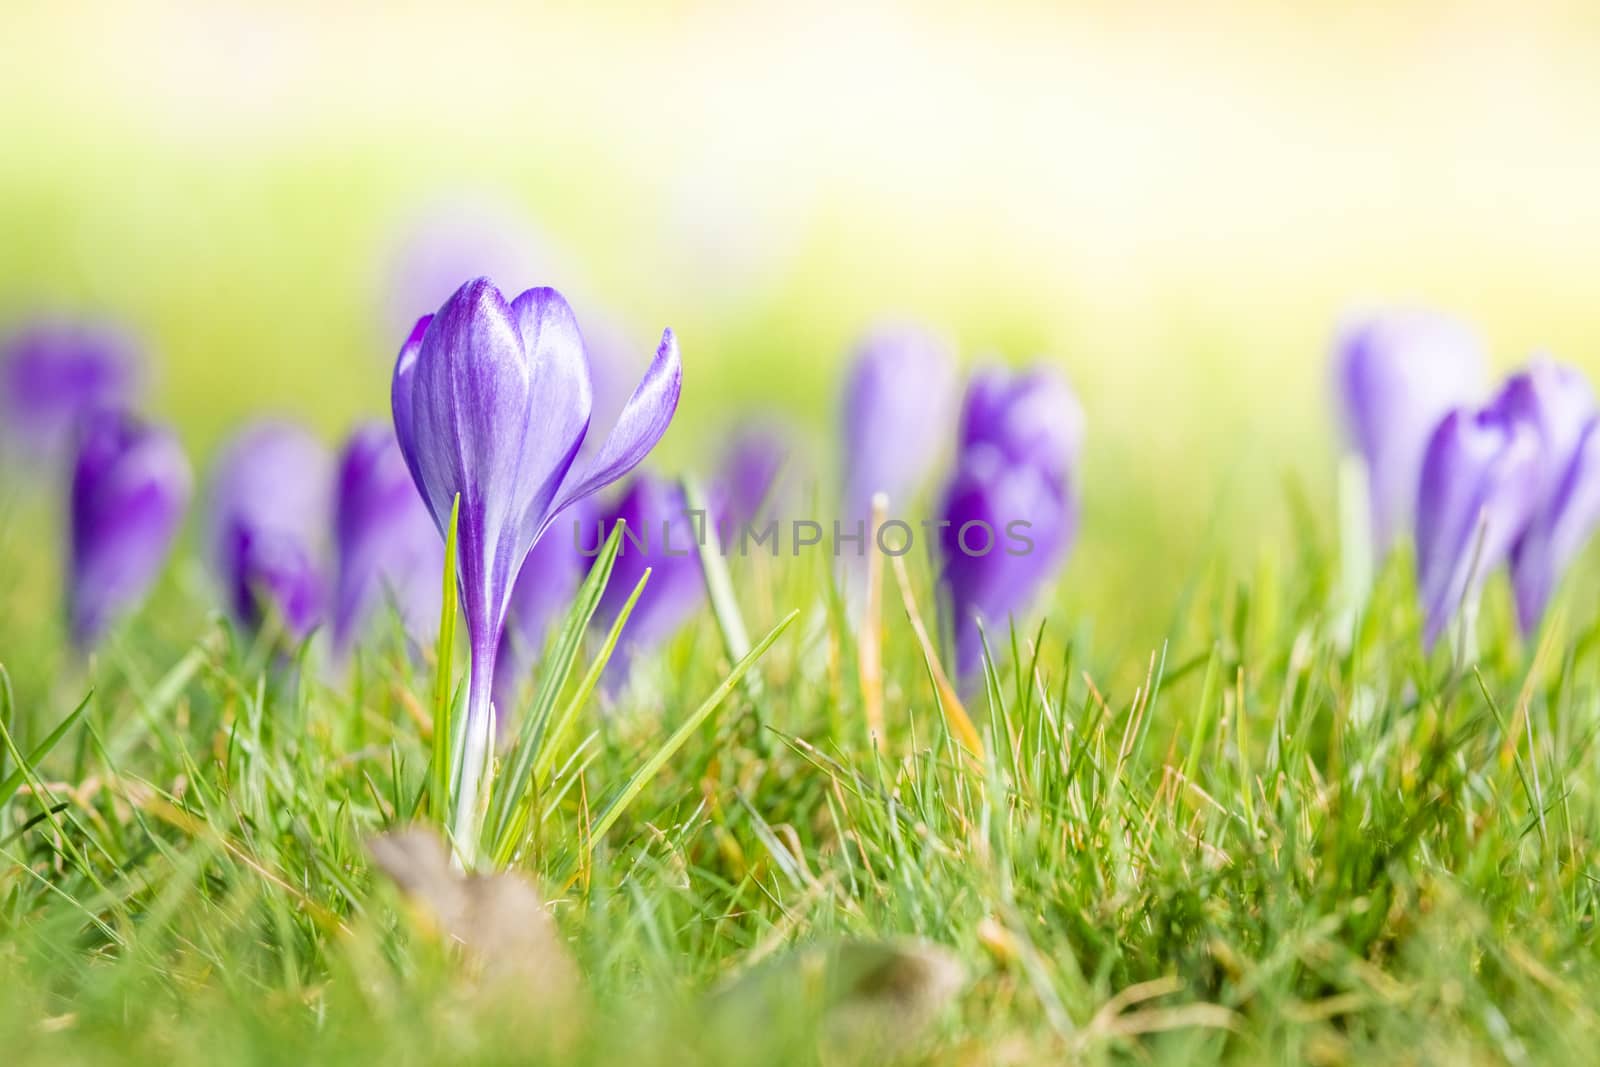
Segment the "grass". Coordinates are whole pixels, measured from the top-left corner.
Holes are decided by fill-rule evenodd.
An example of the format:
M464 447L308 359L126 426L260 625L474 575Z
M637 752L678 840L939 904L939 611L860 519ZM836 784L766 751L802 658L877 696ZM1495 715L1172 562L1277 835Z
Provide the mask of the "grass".
M887 742L875 751L864 726L853 637L840 624L819 563L731 560L717 615L737 612L758 636L799 612L759 659L760 685L731 685L729 656L710 612L639 669L624 694L590 699L538 764L547 776L510 865L535 877L582 976L583 1022L557 1047L530 1036L528 999L479 995L465 966L371 866L363 842L409 820L428 784L435 663L412 660L394 635L362 654L345 677L323 668L313 647L293 659L196 612L179 580L148 611L195 619L188 638L134 622L76 679L5 687L6 750L0 780L0 1042L10 1063L213 1062L811 1062L818 1043L775 1028L766 1007L717 1021L722 986L782 964L794 947L913 936L949 949L966 984L905 1051L928 1062L1582 1062L1600 1035L1590 990L1600 978L1594 930L1600 799L1594 784L1600 625L1553 619L1536 647L1514 639L1503 589L1491 589L1477 663L1423 656L1407 563L1388 566L1349 638L1342 639L1331 553L1308 531L1293 556L1238 582L1213 569L1187 589L1168 641L1134 663L1113 661L1055 628L992 634L994 668L965 703L983 739L979 758L954 737L890 576L881 662ZM591 687L594 640L559 694L537 694L547 710ZM56 669L47 657L5 661L19 678ZM868 1029L910 1026L879 1003ZM911 590L926 611L927 575L914 567ZM7 572L26 565L9 542Z

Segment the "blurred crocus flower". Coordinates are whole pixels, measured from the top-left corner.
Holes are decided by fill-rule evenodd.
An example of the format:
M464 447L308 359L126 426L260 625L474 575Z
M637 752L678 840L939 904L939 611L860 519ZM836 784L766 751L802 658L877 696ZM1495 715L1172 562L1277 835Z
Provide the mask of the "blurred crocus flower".
M206 539L210 561L226 593L229 610L240 624L255 629L270 614L277 616L292 639L304 638L323 619L327 598L323 558L331 499L332 462L325 448L303 428L288 422L262 421L245 428L230 443L219 458L212 478Z
M1479 403L1487 388L1486 358L1482 342L1470 328L1455 319L1424 311L1390 311L1352 322L1338 337L1334 356L1337 393L1348 438L1366 463L1375 554L1385 555L1398 535L1409 526L1416 503L1424 455L1435 428L1452 408Z
M1447 415L1434 433L1425 453L1417 505L1416 542L1419 593L1425 615L1424 640L1430 649L1461 607L1473 612L1486 577L1504 561L1538 508L1542 457L1540 436L1531 421L1519 415L1504 395L1482 410L1458 409Z
M781 479L792 453L790 442L784 435L769 426L751 423L736 428L725 442L717 484L713 487L715 516L724 537L737 537L740 524L753 521L761 514L781 505Z
M29 459L57 460L70 449L74 433L85 418L100 410L124 410L130 407L140 389L143 363L141 349L127 333L107 325L85 321L42 319L24 325L0 343L0 425L12 446Z
M1084 432L1081 408L1067 383L1051 369L1042 367L1020 374L992 370L975 375L966 393L955 469L945 493L940 518L942 577L953 613L958 677L970 680L982 665L982 639L979 624L1002 625L1011 614L1022 611L1057 572L1075 536L1078 518L1076 471Z
M408 636L420 645L430 643L438 631L444 552L430 513L418 493L390 424L373 422L361 425L351 433L338 461L334 518L335 549L337 566L332 609L332 638L336 654L344 655L377 610L388 604L397 612Z
M1525 633L1536 628L1560 574L1589 536L1600 516L1600 486L1596 460L1600 458L1600 442L1595 433L1597 413L1594 395L1585 377L1577 370L1540 357L1507 381L1497 402L1514 417L1521 418L1537 430L1541 451L1537 503L1533 516L1511 551L1511 570L1519 624Z
M958 385L952 349L937 337L916 327L882 327L869 334L857 348L845 389L843 405L843 508L851 522L868 517L874 494L886 493L893 507L905 508L942 454Z
M188 461L171 431L143 423L121 412L101 411L85 419L73 468L69 515L71 531L67 600L69 627L73 642L81 651L90 648L117 619L140 603L166 560L192 492L192 472Z
M455 826L462 847L474 848L481 786L495 729L492 690L496 659L515 577L532 548L563 510L621 477L639 463L665 432L675 411L681 386L681 367L674 335L666 330L651 365L604 442L581 463L576 458L589 430L592 401L588 361L576 321L565 299L552 288L530 289L508 302L489 280L481 278L465 283L435 315L421 319L399 355L391 386L396 434L414 480L441 532L447 530L456 498L460 501L457 566L470 655L464 771Z
M608 536L619 521L627 524L611 576L596 613L594 625L601 630L609 629L648 568L651 575L620 635L617 649L606 669L611 683L625 676L634 658L654 648L673 635L698 610L705 597L702 568L697 547L703 517L691 514L680 486L650 473L640 472L604 516L603 529Z

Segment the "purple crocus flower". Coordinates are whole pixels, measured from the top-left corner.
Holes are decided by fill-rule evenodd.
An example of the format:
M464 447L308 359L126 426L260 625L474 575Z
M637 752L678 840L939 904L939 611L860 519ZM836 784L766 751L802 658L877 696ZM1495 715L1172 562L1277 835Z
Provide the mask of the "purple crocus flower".
M705 599L703 572L697 548L699 518L690 514L680 486L644 471L633 478L625 492L605 514L603 528L608 535L619 521L627 524L611 576L595 615L594 625L609 630L647 569L652 573L620 635L617 649L606 671L612 681L624 677L633 659L669 638L696 612Z
M331 463L325 448L305 430L292 423L263 420L242 430L223 452L213 473L206 539L210 561L226 593L228 608L240 625L255 629L269 613L276 614L291 637L299 641L322 621L327 597L323 560L326 527L331 509Z
M1081 449L1083 422L1081 410L1068 384L1051 369L1042 367L1020 374L992 370L975 375L968 388L962 418L956 466L944 496L939 530L943 581L953 613L958 677L970 680L983 663L980 621L994 626L1025 607L1059 567L1075 535L1078 516L1075 469Z
M1581 372L1540 357L1506 382L1497 401L1508 413L1529 423L1538 433L1541 452L1536 511L1511 551L1511 571L1520 627L1526 634L1536 628L1559 575L1586 539L1595 521L1588 501L1593 492L1587 482L1595 476L1585 452L1597 414L1595 396Z
M142 600L167 557L192 493L192 472L188 461L171 431L143 423L121 412L100 411L86 418L73 468L70 497L70 566L68 575L67 608L71 638L79 650L89 649L115 621Z
M376 609L388 602L398 613L408 636L420 645L430 643L436 635L439 617L444 552L430 513L418 493L391 426L373 421L354 429L341 453L337 471L334 525L337 564L332 613L332 637L335 653L343 656Z
M552 288L530 289L508 302L487 278L465 283L436 314L420 321L398 357L392 384L392 405L396 432L411 473L441 533L448 528L454 500L460 499L458 574L471 660L467 707L465 768L456 820L457 838L469 851L475 844L481 781L495 728L491 691L497 655L514 580L529 551L561 512L624 475L641 461L665 431L677 406L682 370L672 331L665 331L653 362L601 446L580 463L576 457L589 431L592 400L589 370L583 341L568 302Z
M1504 562L1539 505L1541 441L1531 421L1519 416L1503 397L1483 410L1459 409L1448 414L1436 430L1426 450L1417 505L1416 538L1418 586L1425 616L1424 641L1430 649L1459 608L1475 604L1487 575Z
M846 517L852 521L869 517L873 495L883 491L897 508L908 504L942 453L958 383L952 350L936 336L914 327L882 327L869 334L857 348L844 394L843 415L844 454L843 503Z
M1408 527L1416 504L1423 457L1435 428L1452 408L1479 403L1487 384L1487 363L1482 342L1470 328L1452 318L1424 311L1391 311L1354 321L1341 332L1334 348L1337 391L1348 438L1365 460L1369 483L1373 546L1377 554L1386 554L1400 532Z
M0 425L15 448L31 460L54 460L67 451L82 420L98 410L126 410L140 389L143 359L139 347L127 333L107 325L82 321L41 319L22 326L0 344Z

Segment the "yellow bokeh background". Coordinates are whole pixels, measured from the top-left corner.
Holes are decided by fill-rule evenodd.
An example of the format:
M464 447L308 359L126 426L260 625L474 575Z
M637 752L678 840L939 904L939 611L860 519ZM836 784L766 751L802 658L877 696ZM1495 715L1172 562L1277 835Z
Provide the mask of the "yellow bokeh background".
M743 411L778 409L811 432L814 455L827 456L839 365L855 333L881 316L920 318L958 338L965 360L1051 358L1080 389L1089 421L1084 534L1061 590L1068 613L1093 614L1136 647L1157 641L1180 584L1218 550L1248 562L1285 537L1284 477L1300 483L1331 526L1336 432L1325 393L1329 339L1342 314L1378 303L1428 304L1461 314L1482 327L1502 368L1539 348L1600 371L1600 10L1583 3L907 4L432 5L10 3L0 73L0 316L8 321L41 308L102 311L130 321L150 342L161 367L152 402L200 457L252 412L298 413L333 439L354 416L382 415L396 334L382 306L396 235L444 197L503 205L540 238L538 257L556 284L624 323L643 349L663 324L678 330L685 355L686 399L662 458L669 467L705 463L727 422Z

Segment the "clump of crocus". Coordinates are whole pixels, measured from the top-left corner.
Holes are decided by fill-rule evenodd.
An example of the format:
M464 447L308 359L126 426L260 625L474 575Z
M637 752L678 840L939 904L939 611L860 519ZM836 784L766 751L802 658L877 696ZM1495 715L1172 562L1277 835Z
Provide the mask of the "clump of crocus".
M995 370L976 374L969 386L962 414L956 466L945 492L940 517L940 554L943 562L942 581L953 615L958 676L969 681L983 664L981 624L1002 625L1009 616L1024 609L1058 570L1075 536L1078 516L1076 473L1083 432L1082 412L1068 384L1051 368L1041 367L1019 375Z
M244 429L229 444L215 465L205 540L211 564L226 593L228 609L238 623L250 630L260 626L270 614L276 617L292 639L301 639L323 620L327 597L323 558L328 518L331 512L331 463L325 448L305 430L291 423L263 420Z
M843 508L851 522L868 518L874 494L885 493L893 506L904 506L918 490L942 455L958 384L952 349L935 335L910 326L882 327L869 334L856 349L843 398Z
M1469 633L1486 576L1504 562L1539 504L1541 441L1534 425L1511 408L1503 395L1482 410L1456 410L1447 415L1434 433L1425 454L1416 511L1416 546L1419 593L1425 614L1424 641L1430 648L1460 609L1466 611Z
M1424 456L1435 428L1452 408L1479 403L1487 387L1486 357L1481 341L1469 327L1449 317L1422 311L1391 311L1354 321L1340 333L1335 349L1336 391L1347 436L1364 461L1368 483L1372 545L1376 555L1385 555L1398 535L1408 527L1414 512Z
M59 461L72 446L73 437L83 420L99 410L125 410L131 407L141 386L143 359L139 346L126 332L102 323L61 319L41 319L22 326L0 343L0 429L4 430L10 447L31 460Z
M335 654L344 655L378 610L387 605L397 612L407 635L418 644L431 643L437 633L444 552L430 513L418 493L390 424L373 422L354 429L339 457L335 486L334 537L337 567L332 608L332 637Z
M86 417L79 436L70 489L70 553L67 588L67 615L73 644L82 652L92 647L112 624L142 600L166 560L192 493L192 471L174 435L167 429L142 422L122 412L100 411Z
M435 315L421 319L398 357L391 387L395 429L410 471L441 533L447 530L455 502L459 499L457 570L470 655L464 759L453 829L460 848L475 850L495 723L492 687L497 656L514 580L530 550L564 509L613 482L637 465L664 433L676 408L682 380L677 345L670 330L664 333L655 358L602 445L580 463L576 459L589 430L592 394L584 343L568 303L552 288L531 289L508 302L488 278L466 282Z

